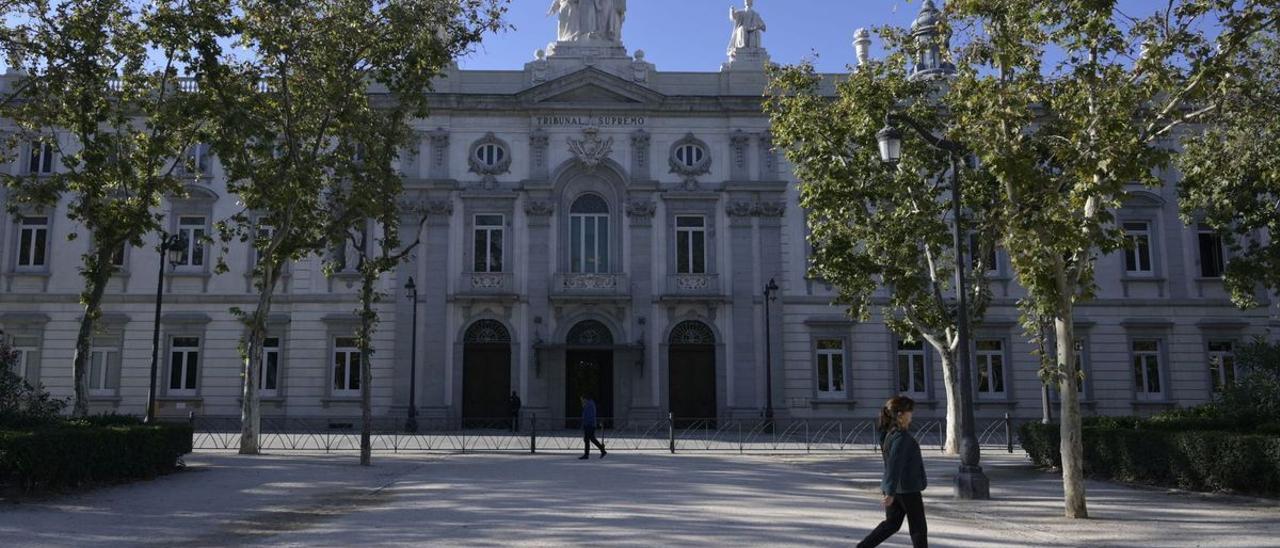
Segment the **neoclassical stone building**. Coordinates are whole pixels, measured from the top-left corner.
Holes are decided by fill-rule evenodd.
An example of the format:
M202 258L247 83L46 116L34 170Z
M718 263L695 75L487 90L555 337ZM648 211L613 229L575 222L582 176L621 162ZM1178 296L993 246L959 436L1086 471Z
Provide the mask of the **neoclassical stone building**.
M373 360L375 413L388 419L405 417L412 392L421 417L478 418L503 416L512 390L540 417L573 416L580 392L596 396L602 416L641 420L666 416L726 418L762 416L768 384L778 417L869 418L887 396L905 392L925 402L921 414L942 414L942 376L929 350L901 343L880 321L854 322L830 302L835 293L823 281L806 277L805 213L797 206L796 181L782 154L773 148L761 103L766 74L759 13L735 13L733 46L720 72L666 73L622 45L622 11L589 22L562 15L557 40L518 71L451 71L437 85L432 116L415 122L421 141L403 157L407 202L428 213L421 248L382 288L388 293ZM1127 414L1200 403L1233 375L1232 349L1249 337L1277 332L1276 307L1241 313L1227 303L1220 277L1226 257L1217 236L1179 222L1173 171L1162 174L1170 184L1157 191L1136 188L1118 216L1136 243L1133 250L1099 259L1099 298L1078 309L1086 413ZM344 422L359 413L354 273L323 276L318 258L290 265L272 318L263 385L264 416ZM159 398L162 415L238 416L241 384L237 345L245 331L228 309L253 306L249 248L234 246L225 258L233 273L213 275L216 247L193 245L177 266L164 266L167 288L161 330ZM20 373L68 397L81 282L77 270L83 240L67 242L72 227L60 208L9 214L0 226L0 327L22 353ZM156 272L161 268L153 239L147 246L122 252L123 270L112 282L90 372L93 410L141 414L146 402ZM1034 356L1016 324L1019 288L1012 282L1007 258L998 253L992 284L998 299L974 337L978 416L1039 417L1041 395ZM191 179L189 196L165 203L169 231L193 241L235 210L235 197L227 194L218 162L198 149L200 177ZM6 167L11 173L46 172L61 167L50 148L27 144ZM926 57L915 70L938 70L939 59ZM418 289L415 303L403 289L412 277ZM767 304L764 289L773 279L779 289Z

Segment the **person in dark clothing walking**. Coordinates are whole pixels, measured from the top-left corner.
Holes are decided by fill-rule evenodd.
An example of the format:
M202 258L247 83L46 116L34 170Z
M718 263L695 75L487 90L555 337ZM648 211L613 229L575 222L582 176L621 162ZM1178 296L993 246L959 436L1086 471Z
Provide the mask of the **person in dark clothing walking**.
M595 433L597 421L597 412L595 402L591 399L585 396L581 396L582 410L582 422L584 445L584 455L579 458L581 461L589 458L591 446L594 443L600 452L600 458L604 458L607 453L602 443L596 438Z
M522 403L516 391L513 390L508 400L508 412L511 419L511 426L512 432L519 432L519 415Z
M877 546L899 530L904 519L908 520L913 548L927 548L927 526L921 492L926 488L927 482L920 447L909 431L915 402L906 396L897 396L887 401L880 413L879 426L885 469L881 484L881 490L884 496L882 504L886 509L886 518L859 544L857 548L871 548Z

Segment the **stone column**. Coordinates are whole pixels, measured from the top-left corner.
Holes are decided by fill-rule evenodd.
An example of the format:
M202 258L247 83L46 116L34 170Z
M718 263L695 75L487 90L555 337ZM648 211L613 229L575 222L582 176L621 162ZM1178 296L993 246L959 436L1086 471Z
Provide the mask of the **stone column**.
M459 413L445 407L445 393L453 387L445 385L446 371L452 365L446 361L444 349L452 342L452 334L446 332L446 320L448 316L447 287L458 269L449 263L450 222L453 211L452 201L446 197L428 200L425 205L428 218L425 237L418 253L424 269L422 279L416 280L421 304L418 329L420 334L419 381L418 403L421 408L434 408L425 412L435 416L454 416ZM453 378L452 383L460 383L460 378ZM453 402L459 410L459 402Z
M758 292L755 282L755 251L753 243L753 210L751 202L732 197L726 209L729 219L729 270L731 293L731 304L732 340L725 343L733 345L734 361L727 366L734 368L734 401L725 402L731 411L735 408L764 409L761 397L764 383L763 372L756 367L756 348L759 341L756 336L757 312L755 301Z
M731 169L730 179L734 181L746 181L750 179L748 159L748 147L751 137L739 129L730 136L731 148L731 159L730 163Z
M430 140L430 156L428 166L428 178L435 179L449 179L449 155L450 135L448 131L441 128L427 133Z
M646 317L651 308L655 287L653 276L653 219L657 206L647 194L634 197L626 203L626 213L629 219L630 235L630 251L629 270L631 281L631 332L637 334L646 333L650 319ZM637 352L621 370L630 372L629 383L633 388L631 405L639 417L656 418L656 411L653 407L652 376L657 373L648 367L652 353L656 351L659 341L650 340L646 334L643 356Z
M548 153L549 137L546 131L542 129L535 129L530 135L530 179L539 181L548 179L548 170L547 159Z
M754 210L759 219L759 256L760 278L765 284L770 278L774 279L780 288L776 295L778 300L770 302L769 328L771 357L769 361L772 371L773 404L776 418L788 414L786 403L786 383L783 342L783 319L785 308L784 302L788 284L783 274L782 251L782 234L783 218L786 204L779 195L776 201L762 201L755 204Z
M775 181L779 179L777 164L777 160L776 151L774 150L772 134L768 131L759 134L759 175L758 179L764 181Z
M651 180L650 161L650 134L641 128L632 134L632 158L631 175L633 180L642 181L646 181Z
M414 305L404 288L410 277L413 277L421 295L423 281L418 273L422 264L424 247L420 244L396 270L395 284L387 298L393 302L395 335L392 398L391 412L394 420L401 421L407 417L406 413L409 402L410 380L410 369L413 362L411 337L417 336L412 325ZM401 234L401 241L411 243L418 235L412 232L418 227L418 222L425 211L425 204L414 197L407 196L402 200L399 219L400 225L405 232ZM416 395L417 403L421 409L424 394L422 385L425 375L421 367L425 347L419 340L417 351L418 374ZM418 316L419 334L424 320L423 312L419 310Z
M526 271L522 273L528 305L528 313L533 329L526 337L535 345L540 337L544 343L552 340L549 292L551 281L552 250L550 246L552 219L554 203L549 196L538 196L528 195L525 200L524 207L528 233L528 257ZM530 368L527 399L523 402L525 407L543 417L551 417L550 382L552 365L550 352L543 350L529 351L525 367ZM540 374L534 375L535 369L540 369ZM541 366L534 367L539 361Z

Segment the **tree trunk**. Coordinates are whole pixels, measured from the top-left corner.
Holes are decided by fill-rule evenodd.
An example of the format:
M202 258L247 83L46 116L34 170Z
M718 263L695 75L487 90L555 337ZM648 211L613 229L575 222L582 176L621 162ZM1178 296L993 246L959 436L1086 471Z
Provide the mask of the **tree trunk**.
M239 454L246 455L260 455L259 441L261 417L258 390L259 371L261 367L262 351L267 333L267 321L273 301L274 288L279 278L279 268L264 266L264 279L261 286L257 308L249 317L247 326L249 330L244 371L242 403L242 427Z
M1074 343L1073 308L1069 302L1064 302L1055 321L1056 347L1060 373L1057 380L1060 393L1060 445L1064 494L1065 516L1069 518L1087 518L1086 493L1084 486L1082 428L1079 404L1079 396L1076 385L1078 374L1076 367ZM1063 296L1064 301L1070 298Z
M371 466L371 443L372 423L371 392L372 370L370 362L371 350L371 336L374 328L373 323L375 316L372 309L374 294L374 284L378 278L366 274L362 282L361 293L362 309L361 318L360 349L361 353L360 370L361 383L360 388L362 421L361 429L360 464L364 466Z
M944 387L946 400L946 415L944 453L950 455L957 455L959 451L959 444L962 432L960 417L961 413L959 393L958 375L954 355L948 350L937 349L942 366Z
M101 303L110 275L110 271L100 267L89 266L83 277L89 285L84 295L84 311L77 336L73 361L73 379L74 393L73 416L84 417L89 415L88 396L89 391L87 369L91 357L94 329L101 312ZM103 262L100 249L97 258L100 265L109 263L109 257Z

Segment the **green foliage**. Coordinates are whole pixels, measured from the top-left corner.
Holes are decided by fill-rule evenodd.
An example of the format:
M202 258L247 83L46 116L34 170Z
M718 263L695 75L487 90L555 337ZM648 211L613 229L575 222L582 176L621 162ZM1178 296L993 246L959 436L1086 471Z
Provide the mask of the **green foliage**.
M347 230L372 217L382 222L388 245L397 245L395 197L402 192L402 178L392 168L415 139L407 121L427 115L427 96L433 82L456 57L472 48L486 33L500 28L506 0L403 0L395 2L370 2L363 0L211 0L209 9L218 13L220 39L202 43L194 71L209 124L210 139L227 176L227 191L236 194L243 210L216 225L224 249L233 239L252 244L259 259L252 269L258 296L256 308L236 314L249 330L241 348L246 357L241 450L255 452L258 421L256 382L273 296L286 263L345 247Z
M68 424L25 431L0 431L0 475L27 489L73 487L89 483L112 482L149 477L173 470L181 456L192 451L192 426L183 424L104 426Z
M65 201L65 217L91 237L79 271L86 284L80 298L85 309L74 361L75 413L87 414L87 353L106 284L118 268L110 260L124 246L141 246L143 236L162 227L161 198L185 193L180 175L184 153L199 138L201 104L191 95L179 92L180 67L193 63L197 43L211 40L209 3L168 0L143 3L129 0L18 0L2 5L6 23L0 42L15 78L0 107L0 116L17 126L5 148L10 153L20 152L24 143L37 140L51 145L58 160L53 174L3 174L0 179L10 191L6 205L15 214L24 209L50 209ZM74 241L80 235L73 231L67 238Z
M60 414L66 405L65 401L52 398L42 387L34 387L16 374L13 369L17 359L17 352L0 336L0 428L25 428L51 424L60 420Z
M1122 428L1090 426L1083 429L1086 472L1095 477L1205 491L1225 490L1243 493L1273 495L1280 494L1280 435L1262 435L1214 430L1199 430L1156 428ZM1058 424L1029 423L1022 426L1020 433L1023 447L1038 466L1061 466L1061 454L1058 450Z
M1225 414L1229 415L1242 413L1255 415L1269 422L1280 422L1280 342L1269 343L1262 339L1258 339L1241 347L1236 352L1237 368L1241 375L1237 382L1225 388L1215 401Z
M1280 424L1280 343L1269 343L1264 339L1258 338L1236 350L1236 368L1240 376L1235 382L1223 388L1210 403L1190 408L1173 409L1151 417L1151 423L1167 423L1189 427L1199 420L1207 427L1236 431L1245 431Z
M1231 76L1219 82L1220 91L1206 106L1205 129L1185 138L1185 149L1175 162L1185 177L1179 189L1182 218L1188 225L1203 223L1221 234L1230 251L1230 259L1225 274L1225 283L1234 303L1243 308L1258 306L1258 285L1280 292L1280 244L1275 237L1280 231L1280 154L1276 154L1273 144L1280 139L1280 37L1276 32L1275 13L1259 13L1263 21L1248 20L1250 24L1271 24L1268 32L1256 36L1226 59Z
M851 316L866 319L880 290L887 290L888 304L883 310L887 324L905 337L925 338L948 356L955 342L954 255L950 214L949 154L935 149L913 135L904 140L902 161L897 170L884 165L879 156L876 136L890 111L904 114L946 135L954 129L930 99L936 92L935 84L906 79L906 55L898 53L885 62L865 65L839 80L824 81L809 64L771 69L770 91L765 103L776 144L785 151L800 181L800 205L807 211L813 255L809 272L838 288L838 302L848 306ZM961 162L959 175L967 212L963 229L977 233L981 251L971 275L971 320L981 319L989 298L985 281L987 251L997 244L993 214L998 196L984 172L970 169Z

